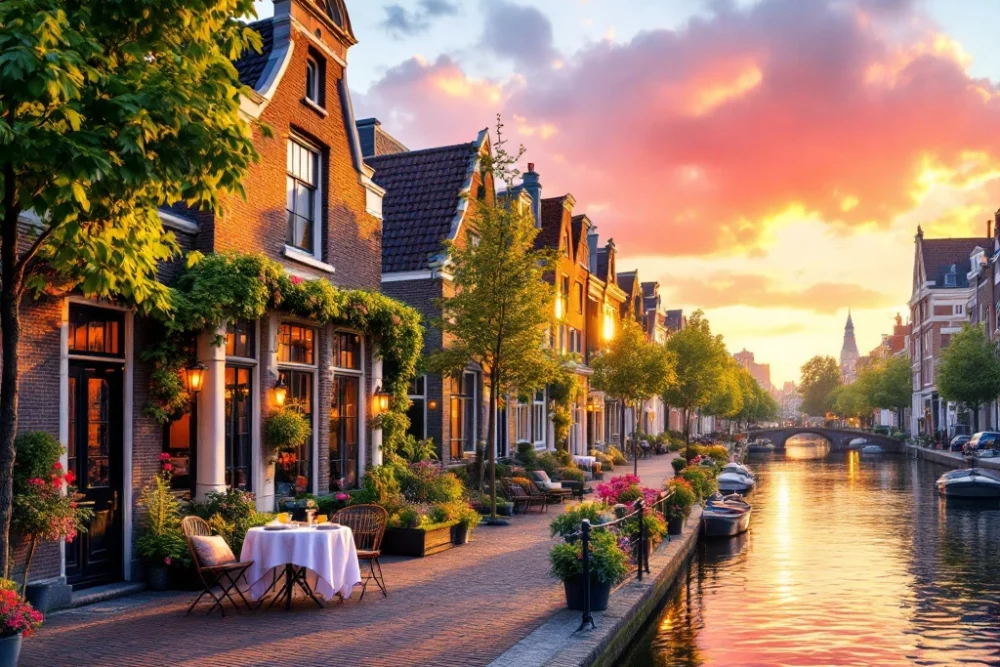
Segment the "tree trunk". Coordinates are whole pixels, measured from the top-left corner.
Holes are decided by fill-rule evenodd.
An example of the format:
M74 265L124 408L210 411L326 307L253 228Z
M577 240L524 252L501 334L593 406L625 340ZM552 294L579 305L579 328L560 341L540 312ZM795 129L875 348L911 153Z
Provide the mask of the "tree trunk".
M26 557L23 575L23 584L21 596L23 599L26 594L26 590L29 580L29 572L37 542L36 538L33 535L30 540Z
M638 474L638 458L639 442L642 432L642 424L643 418L642 409L643 401L638 401L636 405L636 423L633 438L633 452L634 474L637 478Z
M2 371L0 375L0 575L6 578L9 574L9 542L12 507L12 476L15 454L15 441L18 419L18 376L19 368L18 351L21 329L19 317L19 304L21 293L19 270L17 266L18 256L19 230L17 226L20 209L16 201L14 177L10 170L5 174L4 217L0 231L0 314L0 335L2 339Z
M685 448L685 459L689 461L693 457L691 456L690 435L690 412L689 408L685 407L683 412L684 416L684 426Z
M497 405L497 398L496 394L497 382L495 366L491 366L490 375L490 395L488 413L487 447L489 456L490 478L491 511L490 514L491 520L496 520L496 502L497 498L496 489L495 461L496 457L495 448L495 437L496 421L495 416Z

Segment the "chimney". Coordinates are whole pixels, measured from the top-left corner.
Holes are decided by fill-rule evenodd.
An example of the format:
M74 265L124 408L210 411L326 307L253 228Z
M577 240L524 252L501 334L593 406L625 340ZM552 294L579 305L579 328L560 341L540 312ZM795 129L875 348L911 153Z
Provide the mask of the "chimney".
M529 194L532 200L532 212L535 218L535 223L537 228L541 228L541 210L542 186L540 183L539 176L535 170L535 164L529 162L527 172L522 175L522 186L524 191Z
M995 223L993 228L994 234L996 234L999 239L1000 237L1000 208L994 213L994 219Z
M596 226L590 228L587 239L588 247L589 266L588 269L591 273L597 274L597 261L599 246L599 239Z

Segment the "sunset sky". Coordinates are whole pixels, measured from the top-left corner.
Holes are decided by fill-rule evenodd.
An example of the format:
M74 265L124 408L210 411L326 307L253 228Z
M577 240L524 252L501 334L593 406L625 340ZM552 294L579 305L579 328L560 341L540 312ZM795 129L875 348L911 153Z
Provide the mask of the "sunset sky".
M929 236L985 235L985 222L1000 205L1000 57L995 26L1000 25L1000 2L989 0L493 0L347 0L359 44L350 51L349 80L358 117L377 116L385 129L414 149L470 141L502 111L512 142L523 142L549 196L571 192L605 238L614 237L619 251L619 271L637 267L643 280L658 280L668 307L703 308L733 352L745 347L772 367L772 381L797 380L801 363L814 354L839 354L847 308L852 307L861 353L875 347L909 297L916 224ZM271 14L269 0L259 3L262 15Z

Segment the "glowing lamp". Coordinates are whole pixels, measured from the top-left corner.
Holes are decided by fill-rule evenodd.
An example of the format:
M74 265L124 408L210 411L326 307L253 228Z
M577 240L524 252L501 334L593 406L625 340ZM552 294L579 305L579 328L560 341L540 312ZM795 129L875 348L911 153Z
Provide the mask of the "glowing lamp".
M438 405L437 401L432 399L428 403L428 408L431 410L437 410Z
M372 411L375 416L382 414L388 411L389 407L389 394L383 391L380 385L376 387L376 388L373 394L372 401Z
M187 391L192 394L199 392L203 387L205 371L208 369L204 364L197 363L193 363L184 369L184 379Z
M283 376L280 376L273 387L273 391L275 403L280 407L283 406L287 396L287 385Z

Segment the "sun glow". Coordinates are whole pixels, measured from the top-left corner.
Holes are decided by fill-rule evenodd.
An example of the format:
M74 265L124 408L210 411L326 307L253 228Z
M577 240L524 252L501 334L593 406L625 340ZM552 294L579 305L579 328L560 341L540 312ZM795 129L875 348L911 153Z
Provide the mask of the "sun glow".
M763 75L758 66L754 65L739 74L735 79L725 82L712 85L696 91L690 109L691 114L697 116L706 115L727 102L744 95L758 86L763 81Z

